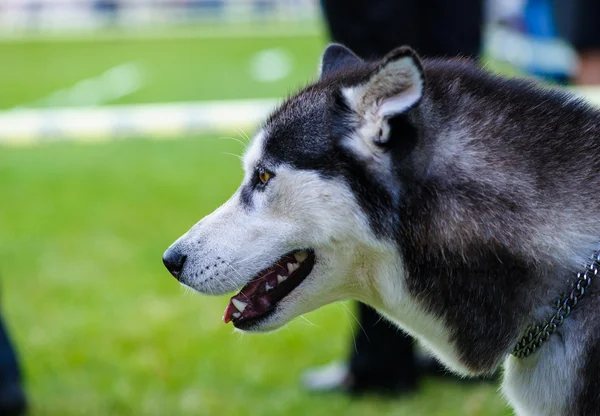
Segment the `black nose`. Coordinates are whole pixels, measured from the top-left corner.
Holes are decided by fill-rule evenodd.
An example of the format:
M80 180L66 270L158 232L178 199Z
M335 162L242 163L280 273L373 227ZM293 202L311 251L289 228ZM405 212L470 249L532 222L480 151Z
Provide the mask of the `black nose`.
M167 250L163 255L163 262L165 266L172 275L179 280L182 270L184 266L187 256L182 254L176 247L172 247Z

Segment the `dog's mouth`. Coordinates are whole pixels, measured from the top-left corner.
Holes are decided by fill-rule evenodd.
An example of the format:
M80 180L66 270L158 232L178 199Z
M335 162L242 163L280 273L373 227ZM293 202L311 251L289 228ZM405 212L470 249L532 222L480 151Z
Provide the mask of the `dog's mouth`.
M239 293L232 297L225 310L223 318L224 324L232 321L235 327L246 326L250 323L265 317L272 313L278 303L298 286L311 272L315 263L315 256L313 250L300 250L288 254L272 265L259 273L242 288Z

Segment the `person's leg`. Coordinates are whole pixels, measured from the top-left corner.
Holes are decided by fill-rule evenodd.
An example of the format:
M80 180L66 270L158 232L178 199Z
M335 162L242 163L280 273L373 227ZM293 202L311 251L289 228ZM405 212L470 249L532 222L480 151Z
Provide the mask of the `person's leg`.
M400 45L409 45L419 53L428 57L457 55L474 57L478 55L481 41L482 9L482 0L456 0L451 2L444 0L323 0L322 3L331 37L336 42L343 44L365 59L381 57ZM419 372L439 370L439 365L431 360L420 363L418 368L412 339L381 318L375 310L363 304L358 305L358 317L361 328L357 328L349 364L328 366L321 371L311 371L304 383L310 388L322 390L342 387L355 393L370 391L397 392L411 390L417 386Z
M420 2L420 18L421 42L417 47L417 52L428 57L450 57L459 56L477 59L480 53L482 38L483 12L483 0L462 0L458 1L438 0L428 0Z
M416 389L418 382L418 375L417 361L414 352L413 340L392 324L385 320L372 308L359 302L356 315L360 325L353 331L353 337L350 347L350 357L347 363L335 362L325 366L306 371L303 376L303 385L310 390L321 391L342 390L357 395L368 392L374 392L388 394L396 394Z
M322 0L323 7L332 41L344 44L360 56L367 59L381 57L396 47L403 45L409 45L422 55L429 57L442 57L463 56L477 58L480 50L482 34L483 14L483 0L458 0L454 1L440 0L372 0L367 2L362 0Z
M417 387L418 376L414 354L414 347L412 338L402 332L394 325L381 317L376 310L359 302L358 307L358 318L361 326L355 330L356 334L350 360L350 373L351 377L349 388L356 393L368 390L388 391L410 391Z
M331 39L348 47L363 58L368 59L379 58L398 46L409 45L415 47L421 44L418 14L419 0L323 0L322 3Z
M416 387L417 377L413 352L413 340L381 317L375 310L359 302L357 316L360 328L356 328L348 367L330 366L325 368L322 374L328 388L335 387L334 381L355 394L370 390L387 392L412 390ZM405 45L416 47L421 43L418 14L420 0L373 0L366 2L362 0L323 0L323 7L332 40L350 48L361 57L367 59L379 58L398 46Z
M15 416L24 414L26 410L26 401L22 386L22 381L16 354L5 327L0 317L0 415L7 416Z

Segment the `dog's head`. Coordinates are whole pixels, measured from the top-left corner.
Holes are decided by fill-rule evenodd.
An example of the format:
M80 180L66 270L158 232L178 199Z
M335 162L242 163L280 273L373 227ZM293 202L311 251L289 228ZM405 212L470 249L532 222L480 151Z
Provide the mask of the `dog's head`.
M295 317L329 303L347 298L370 299L382 291L390 290L378 276L382 273L401 273L394 247L395 213L400 203L402 186L398 181L402 167L390 161L401 160L416 143L416 122L424 86L424 76L419 57L408 47L396 49L379 62L367 63L340 45L330 45L322 58L320 79L289 99L272 114L254 138L244 158L245 177L241 186L228 202L195 225L166 251L163 259L167 267L181 283L204 294L219 294L239 290L227 307L224 318L240 329L262 331L278 328Z

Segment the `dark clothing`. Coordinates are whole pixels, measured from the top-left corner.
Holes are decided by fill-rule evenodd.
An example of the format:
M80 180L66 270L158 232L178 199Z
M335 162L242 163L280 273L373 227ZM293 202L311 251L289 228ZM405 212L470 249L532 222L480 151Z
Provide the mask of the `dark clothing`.
M16 355L11 343L7 331L0 317L0 387L7 384L14 383L19 384L21 381L21 376L17 362Z
M350 361L350 371L353 376L353 384L351 388L357 392L375 389L379 391L408 391L417 388L418 374L413 341L409 336L404 334L396 327L383 318L373 309L359 302L358 307L358 317L361 328L357 328L354 348L352 350Z
M347 46L363 58L379 57L402 45L410 45L421 55L430 57L441 56L463 56L478 57L480 49L483 9L482 0L323 0L323 6L332 39Z
M554 4L555 20L559 35L568 41L580 52L593 49L600 49L600 26L598 23L600 20L600 1L596 0L553 0Z
M23 390L21 386L22 380L17 359L16 353L11 343L5 326L0 318L0 415L7 416L15 416L24 414L26 409L26 399Z
M456 56L477 57L480 51L484 0L322 0L323 5L332 40L348 47L364 59L380 57L401 45L408 45L415 49L420 55L430 57ZM367 390L411 390L417 386L418 372L412 339L381 318L374 309L359 303L358 316L362 329L358 329L350 361L350 371L353 377L352 389L356 391Z

